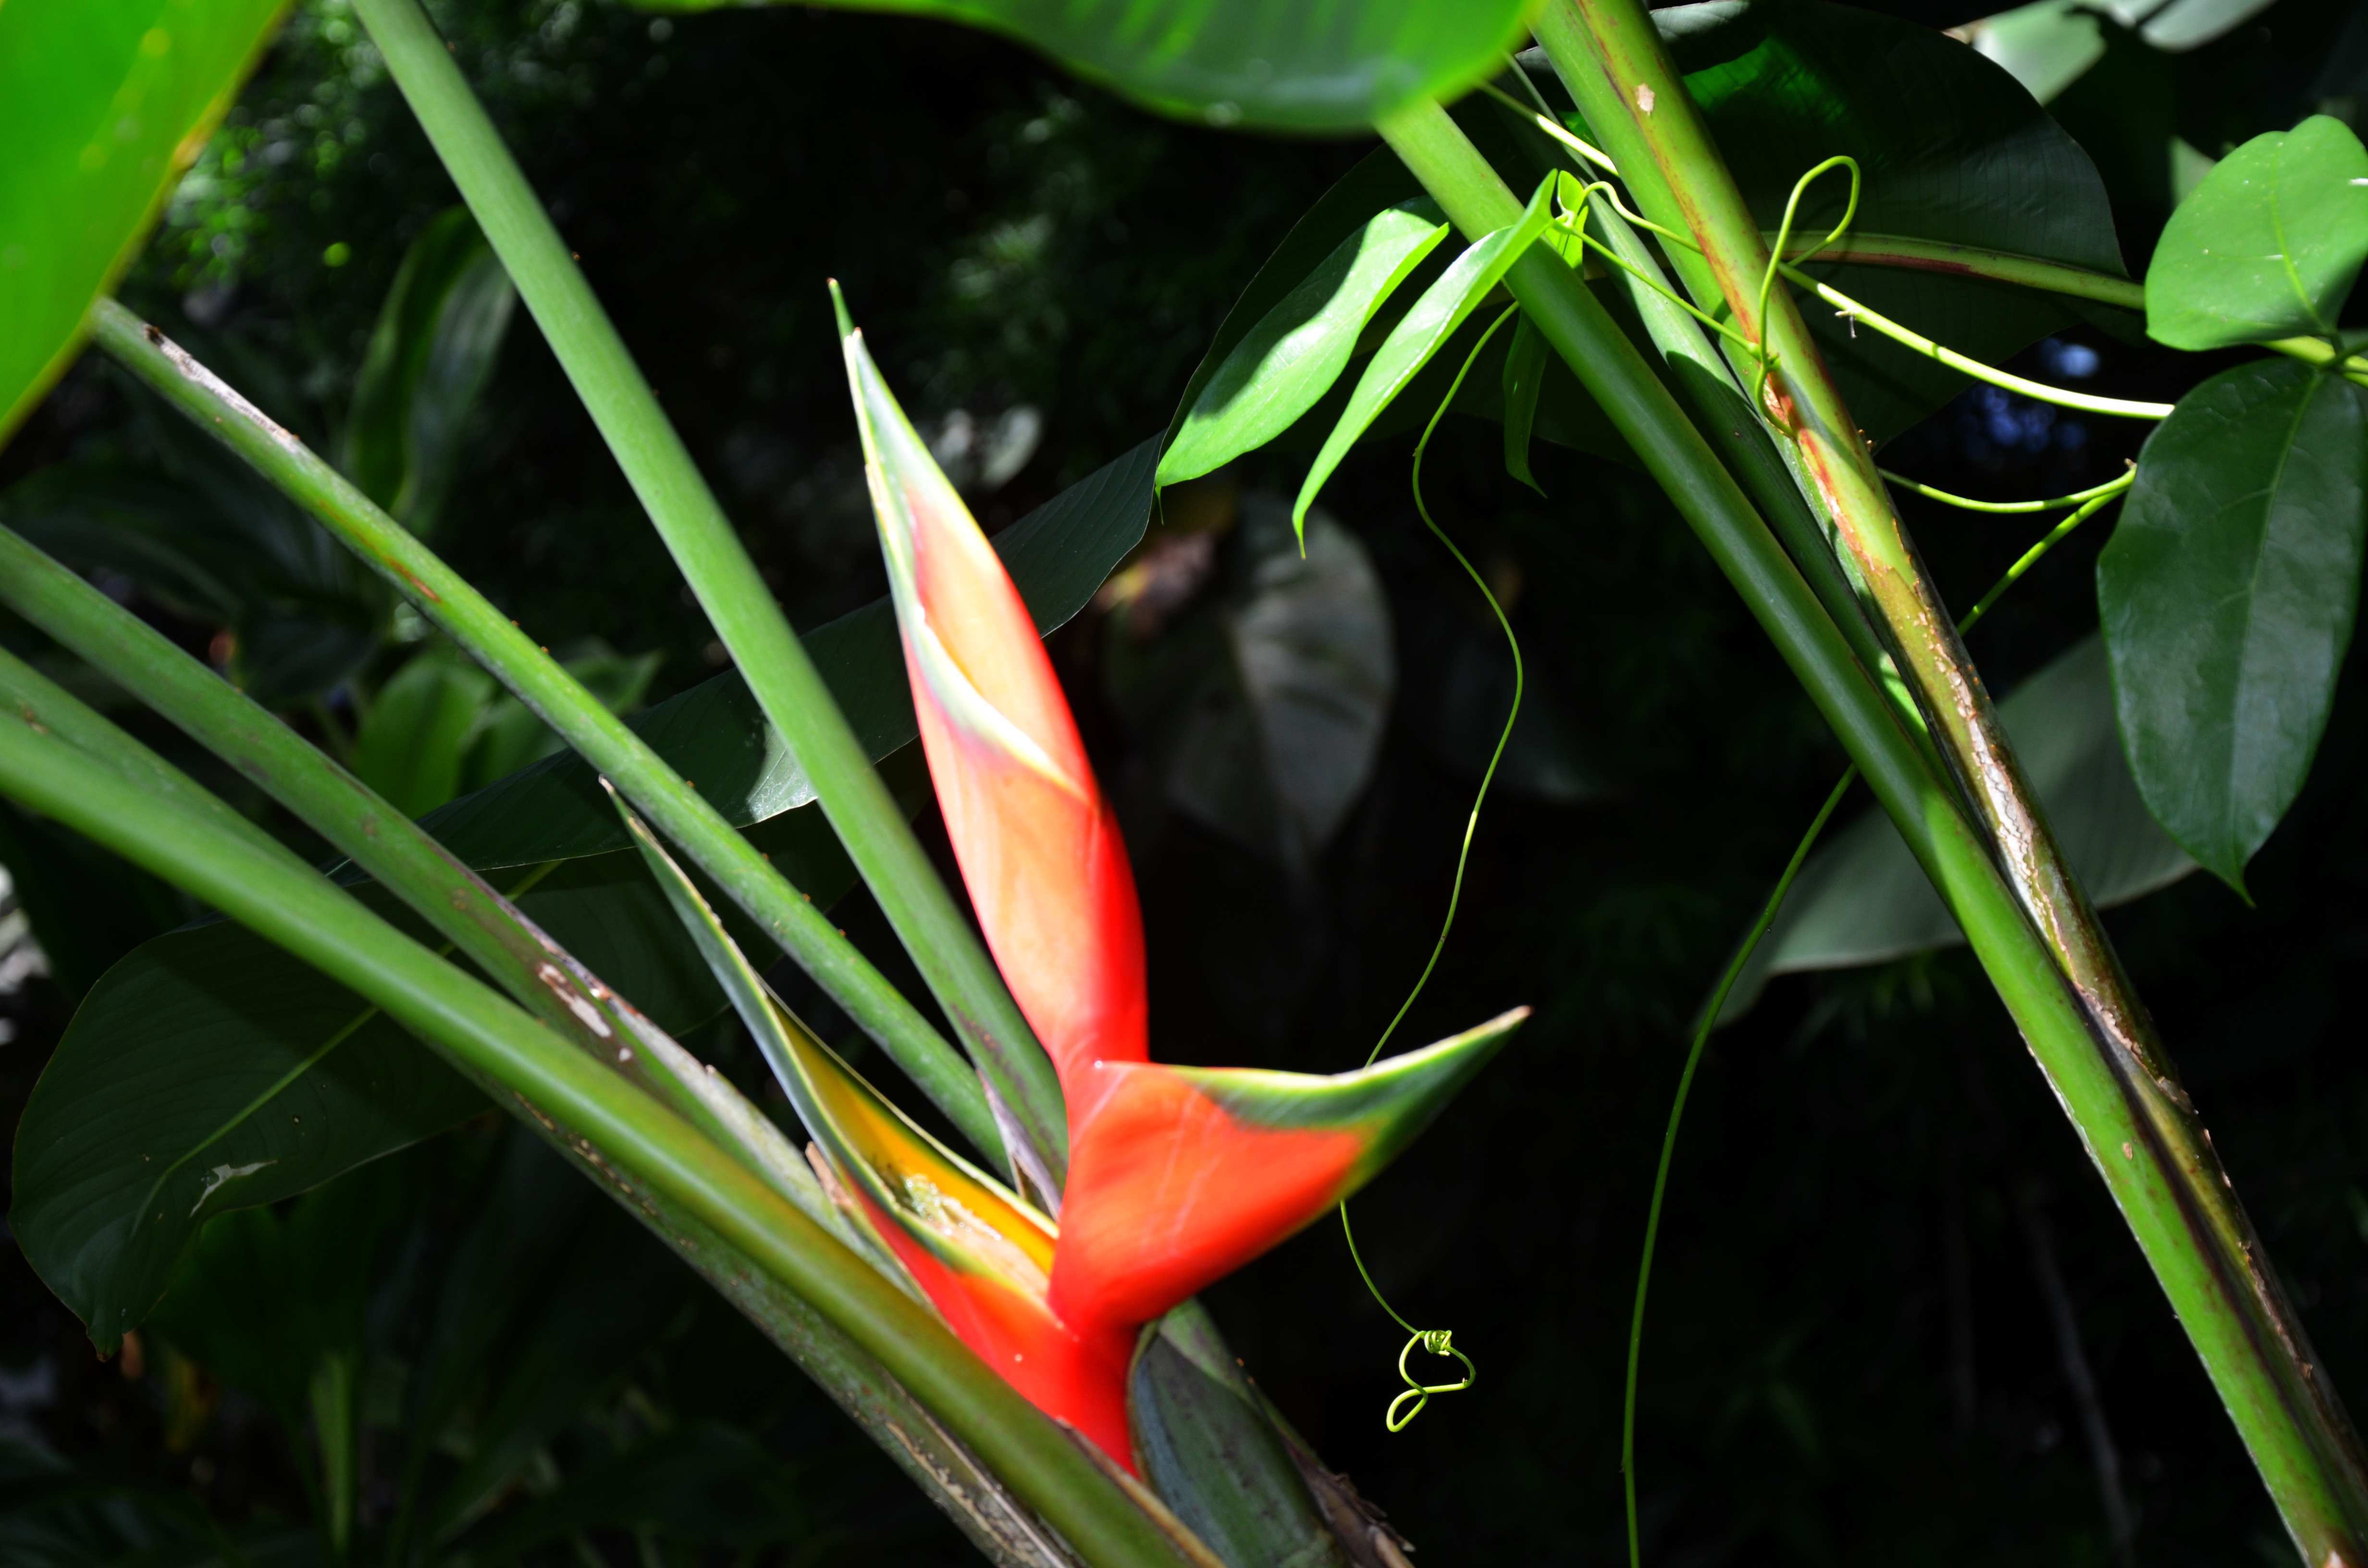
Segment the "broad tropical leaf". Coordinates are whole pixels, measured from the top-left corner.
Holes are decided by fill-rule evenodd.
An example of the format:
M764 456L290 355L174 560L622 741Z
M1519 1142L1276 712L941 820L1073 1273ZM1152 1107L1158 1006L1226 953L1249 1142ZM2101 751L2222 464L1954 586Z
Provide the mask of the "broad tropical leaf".
M852 8L929 16L1002 34L1042 51L1082 76L1103 83L1157 110L1217 125L1307 131L1361 132L1379 115L1421 97L1452 97L1494 71L1520 31L1532 0L1463 0L1449 6L1417 0L1358 0L1336 6L1269 5L1258 0L1156 0L1149 5L1111 0L839 0ZM639 0L653 9L705 10L729 0Z
M2328 718L2337 677L2354 629L2368 521L2368 392L2292 360L2274 358L2229 369L2192 391L2147 440L2123 516L2098 564L2099 593L2123 739L2141 793L2162 825L2197 860L2241 892L2244 868L2299 792Z
M260 48L286 0L222 0L199 7L176 0L15 0L0 8L0 146L7 149L7 175L0 183L0 290L9 303L0 314L0 443L74 358L86 312L130 263L179 174L194 160Z
M2292 131L2258 135L2226 155L2174 212L2148 265L2146 291L2148 333L2172 347L2200 350L2332 331L2368 253L2368 151L2344 122L2323 115L2306 119Z

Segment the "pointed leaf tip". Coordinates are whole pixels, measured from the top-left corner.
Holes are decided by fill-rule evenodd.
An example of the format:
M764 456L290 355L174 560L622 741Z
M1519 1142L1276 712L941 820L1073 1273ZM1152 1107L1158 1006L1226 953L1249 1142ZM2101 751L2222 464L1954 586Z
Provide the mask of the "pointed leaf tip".
M842 338L856 336L856 329L853 324L839 285L835 278L825 279L832 301L837 327Z

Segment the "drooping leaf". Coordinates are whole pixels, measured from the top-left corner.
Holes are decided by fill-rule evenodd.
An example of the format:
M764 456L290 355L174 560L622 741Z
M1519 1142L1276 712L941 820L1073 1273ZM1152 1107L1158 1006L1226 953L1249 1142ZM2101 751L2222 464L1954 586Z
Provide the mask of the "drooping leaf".
M1432 202L1418 199L1382 210L1344 240L1238 340L1200 390L1160 461L1156 481L1163 486L1207 473L1278 436L1315 404L1346 368L1360 335L1377 309L1449 232Z
M1364 431L1498 285L1507 272L1551 222L1554 180L1542 180L1518 222L1481 238L1467 248L1419 298L1376 350L1302 485L1292 511L1293 529L1304 534L1306 514L1324 483Z
M7 175L0 183L0 443L74 358L85 313L131 260L180 172L195 158L261 47L285 0L228 0L196 7L176 0L16 0L0 9L0 146L7 149Z
M1445 6L1418 0L1364 0L1340 6L1271 6L1257 0L1204 0L1201 3L1127 4L1120 0L838 0L851 8L929 16L999 33L1037 48L1084 77L1107 85L1155 109L1215 125L1305 131L1359 132L1389 109L1424 97L1452 98L1494 71L1531 8L1530 0L1464 0ZM728 0L639 0L653 9L704 10Z
M1999 715L2073 869L2100 908L2131 902L2188 875L2195 864L2154 822L2132 780L2115 725L2110 670L2102 640L2091 635L2032 676L2000 704ZM1719 1020L1725 1024L1749 1009L1768 980L1781 973L1864 965L1960 943L1964 937L1886 816L1876 811L1862 815L1815 852L1729 996Z
M457 471L462 428L494 367L517 298L514 287L465 208L455 207L433 219L407 252L383 305L357 378L339 465L370 497L423 538L431 532Z
M1390 607L1377 571L1359 540L1319 509L1308 521L1305 556L1294 551L1281 500L1255 494L1242 501L1239 582L1156 636L1146 639L1129 610L1111 622L1108 659L1112 694L1131 726L1144 737L1166 801L1206 826L1286 869L1304 869L1334 837L1371 779L1395 693L1396 669Z
M1508 474L1541 494L1545 494L1531 472L1530 448L1537 416L1540 391L1551 357L1547 343L1525 314L1519 319L1500 378L1503 401L1503 442Z
M2099 594L2123 740L2146 803L2181 847L2241 892L2243 869L2300 790L2328 720L2336 679L2353 631L2368 521L2368 392L2286 358L2231 369L2191 392L2148 439L2122 518L2098 563Z
M102 978L70 1024L25 1108L14 1144L12 1230L28 1260L106 1348L147 1313L195 1227L216 1211L279 1200L484 1109L484 1098L403 1030L305 965L233 924L218 922L183 928L143 945ZM662 1028L677 1033L716 1015L723 998L629 851L564 862L513 899L526 915ZM825 903L852 886L853 872L816 812L777 818L751 834L789 877ZM357 896L408 931L425 930L381 888L363 887ZM507 890L525 878L496 879Z
M2368 151L2345 123L2322 114L2306 119L2292 131L2260 134L2225 156L2171 216L2148 267L2146 287L2147 330L2154 338L2173 347L2200 350L2331 331L2368 254Z

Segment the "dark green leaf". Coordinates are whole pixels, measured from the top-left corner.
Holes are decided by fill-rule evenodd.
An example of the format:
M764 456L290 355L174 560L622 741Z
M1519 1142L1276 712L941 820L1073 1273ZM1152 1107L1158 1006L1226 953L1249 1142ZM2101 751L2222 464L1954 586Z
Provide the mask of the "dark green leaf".
M106 1348L146 1315L199 1221L218 1211L279 1200L484 1109L483 1097L402 1030L299 960L232 923L213 923L174 932L145 944L104 976L73 1020L25 1108L15 1142L13 1230L28 1260ZM677 1033L712 1017L723 1006L710 976L631 850L564 861L515 899L524 914L665 1029ZM758 826L750 835L792 881L826 903L852 886L853 873L817 812L803 812ZM425 930L380 887L357 890L363 901L409 931Z
M1280 435L1318 401L1346 368L1361 333L1378 308L1449 231L1433 203L1419 199L1377 212L1343 241L1239 340L1200 391L1159 464L1156 482L1164 486L1206 473Z
M351 767L356 776L406 816L416 817L451 799L459 789L464 757L488 712L497 688L491 676L465 659L443 650L428 649L409 659L379 690L356 737Z
M1011 37L1042 51L1082 76L1101 82L1160 111L1212 123L1306 131L1360 131L1389 109L1425 97L1452 98L1495 70L1530 10L1528 0L1462 0L1448 6L1423 0L1360 0L1345 5L1273 5L1262 0L1212 0L1145 6L1135 0L839 0L852 7L936 17ZM640 0L653 9L705 10L729 0Z
M1679 6L1654 13L1756 217L1772 231L1800 176L1838 153L1858 158L1863 173L1862 199L1852 230L1959 244L2041 257L2119 276L2123 271L2104 187L2086 154L2002 68L1933 29L1855 7L1798 0ZM2069 308L2050 297L1979 280L1895 269L1816 264L1808 268L1840 290L1964 353L1996 363L2073 318ZM1814 306L1805 312L1855 418L1872 437L1887 440L1964 389L1964 378ZM1840 216L1848 182L1829 174L1804 198L1795 233L1819 236Z
M223 0L199 7L170 0L16 0L0 9L0 147L6 148L7 176L0 181L0 287L8 305L0 314L0 443L63 370L79 342L85 315L132 257L165 198L222 112L282 6L282 0Z
M2130 902L2181 878L2195 865L2150 817L2123 761L2114 722L2112 691L2102 641L2088 637L2027 681L2000 705L2000 716L2074 869L2100 908ZM1730 1021L1750 1008L1768 979L1784 972L1860 966L1963 942L1962 933L1887 818L1878 812L1863 815L1816 851L1727 1000L1720 1022Z
M2227 370L2190 392L2146 442L2121 522L2098 563L2099 592L2123 740L2144 800L2174 839L2201 863L2241 891L2243 869L2300 790L2328 717L2336 678L2353 631L2368 517L2368 392L2294 361L2276 358Z
M465 208L455 207L433 219L407 253L384 302L356 382L340 465L363 491L416 534L428 535L456 473L464 424L492 369L516 301L515 289Z
M2169 347L2200 350L2332 331L2368 253L2368 153L2347 125L2328 116L2313 116L2289 132L2259 135L2226 155L2174 212L2149 263L2146 286L2148 333Z
M1543 495L1544 492L1531 471L1530 448L1536 421L1541 388L1550 357L1547 343L1525 314L1519 320L1512 343L1508 349L1501 377L1505 463L1508 475Z

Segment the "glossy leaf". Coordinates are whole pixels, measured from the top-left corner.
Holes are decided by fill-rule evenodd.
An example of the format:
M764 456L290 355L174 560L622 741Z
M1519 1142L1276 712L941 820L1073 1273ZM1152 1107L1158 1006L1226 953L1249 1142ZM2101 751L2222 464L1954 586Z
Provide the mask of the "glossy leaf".
M1145 6L1117 0L838 0L851 8L928 16L1006 35L1042 51L1081 76L1107 85L1155 109L1215 125L1305 131L1361 132L1379 114L1422 97L1452 97L1495 71L1531 8L1531 0L1464 0L1445 6L1418 0L1368 0L1335 6L1271 6L1254 0ZM705 10L730 0L639 0L652 9Z
M464 425L493 369L517 299L507 276L465 209L453 207L431 221L406 254L381 312L355 383L339 465L370 498L423 538L431 531L456 474Z
M2148 813L2123 758L2115 722L2110 670L2102 640L2091 635L2032 676L2000 703L1999 715L2076 873L2100 908L2128 903L2176 881L2196 868ZM1870 964L1963 943L1964 937L1886 817L1877 811L1861 816L1813 855L1720 1014L1724 1024L1748 1012L1768 980L1783 973Z
M129 264L179 175L196 156L266 39L285 0L223 0L199 7L174 0L17 0L0 8L0 145L7 148L8 176L0 182L0 295L9 302L0 316L0 443L74 358L87 311Z
M2158 341L2178 348L2205 349L2332 331L2368 253L2368 151L2344 122L2324 115L2306 119L2292 131L2258 135L2225 156L2171 216L2148 267L2146 292L2148 333Z
M841 318L845 354L924 752L952 848L985 940L1006 983L1067 1087L1081 1063L1103 1059L1143 1060L1147 1051L1142 926L1132 871L1114 814L1100 792L1058 680L1011 578L888 390L861 339Z
M2098 563L2099 593L2123 744L2145 801L2174 839L2200 862L2241 892L2243 869L2299 792L2325 727L2356 615L2368 515L2368 392L2289 359L2238 366L2192 391L2146 442L2121 521Z
M2042 257L2121 277L2123 269L2105 188L2088 155L1998 65L1934 29L1853 6L1807 0L1807 4L1691 5L1656 11L1658 25L1755 216L1772 232L1800 176L1825 158L1843 153L1860 160L1864 182L1854 233L1903 235ZM1943 274L1819 263L1808 270L1878 311L1978 359L1998 363L2073 318L2063 301L2031 290ZM1899 433L1964 390L1964 379L1820 308L1804 312L1854 418L1878 442ZM1795 231L1815 238L1840 216L1848 182L1837 174L1814 186L1803 200Z
M1292 511L1293 529L1304 537L1306 514L1324 483L1366 429L1497 286L1510 267L1544 230L1552 217L1553 178L1540 184L1518 222L1474 242L1419 298L1376 350L1302 485Z
M1449 232L1433 203L1418 199L1378 211L1344 240L1237 341L1199 392L1160 461L1156 481L1163 486L1207 473L1280 434L1315 405L1347 367L1360 335L1377 310Z

